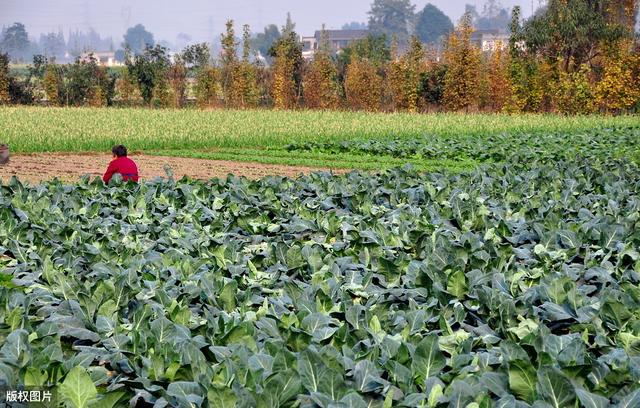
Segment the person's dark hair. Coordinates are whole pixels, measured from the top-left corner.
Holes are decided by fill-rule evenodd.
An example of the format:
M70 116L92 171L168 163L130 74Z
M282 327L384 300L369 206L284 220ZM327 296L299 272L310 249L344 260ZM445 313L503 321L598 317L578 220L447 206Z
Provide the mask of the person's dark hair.
M112 148L112 153L118 157L126 157L127 155L127 150L125 146L123 145L117 145Z

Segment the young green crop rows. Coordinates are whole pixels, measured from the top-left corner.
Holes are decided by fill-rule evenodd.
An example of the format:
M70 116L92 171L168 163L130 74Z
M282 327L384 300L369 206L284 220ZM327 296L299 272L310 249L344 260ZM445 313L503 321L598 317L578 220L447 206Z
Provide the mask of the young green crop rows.
M90 151L107 151L116 143L124 143L132 150L195 150L225 148L283 149L286 144L306 142L338 142L346 140L387 139L391 138L408 139L436 136L445 137L483 137L487 135L509 134L516 135L522 134L575 133L613 127L639 127L640 119L636 116L610 117L570 117L535 115L524 115L406 114L374 114L358 112L290 111L227 111L123 109L0 107L0 138L17 152L63 151L67 152Z
M545 159L553 161L571 159L578 157L594 156L601 159L614 157L625 158L633 158L638 154L640 146L640 121L636 126L555 133L537 134L528 133L520 134L490 134L479 137L457 136L430 136L408 139L376 140L347 140L339 142L300 142L287 145L286 150L294 153L307 152L336 155L348 153L371 157L387 157L399 160L472 160L478 162L503 162L515 159L528 161Z
M137 403L182 407L640 407L640 175L640 167L626 161L603 161L594 156L578 161L495 165L456 175L398 169L375 175L354 172L341 177L322 172L293 180L273 176L255 182L233 177L209 181L155 181L144 184L106 187L99 181L67 186L55 182L27 188L16 181L0 189L0 385L53 388L58 401L77 407L133 406Z

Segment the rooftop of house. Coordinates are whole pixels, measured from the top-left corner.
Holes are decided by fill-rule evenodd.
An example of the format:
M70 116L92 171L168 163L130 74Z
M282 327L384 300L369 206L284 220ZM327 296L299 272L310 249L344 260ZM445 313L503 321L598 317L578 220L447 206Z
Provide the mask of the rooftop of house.
M327 37L329 41L344 40L356 40L364 38L369 34L369 30L325 30ZM320 40L323 31L316 31L314 37L318 40Z
M97 58L106 58L113 57L115 56L115 52L109 51L95 52L97 51L89 51L82 53L83 56L87 56L92 55Z
M501 36L499 37L505 36L509 36L509 33L503 30L495 29L491 29L489 30L475 30L472 34L472 38L479 38L483 36Z

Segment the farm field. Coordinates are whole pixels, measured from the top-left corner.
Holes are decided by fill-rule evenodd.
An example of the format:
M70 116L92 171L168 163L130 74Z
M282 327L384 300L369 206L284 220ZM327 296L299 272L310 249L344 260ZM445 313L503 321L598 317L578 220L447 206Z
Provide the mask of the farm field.
M159 110L140 109L0 107L0 123L5 141L14 146L16 152L59 152L104 151L124 139L132 150L155 150L237 148L283 149L287 144L305 142L336 142L355 139L403 139L427 136L454 137L476 137L485 135L571 133L616 127L638 127L640 120L637 116L607 117L600 116L580 117L566 117L554 115L448 114L415 114L397 113L389 114L354 112L290 111L249 110L245 111Z
M428 115L301 111L297 112L265 111L227 111L61 108L22 108L0 108L0 129L3 139L17 154L49 152L80 153L105 153L116 143L125 143L131 152L152 155L304 167L372 170L389 169L409 164L420 170L446 170L457 172L473 169L482 163L500 162L517 151L525 151L537 156L552 158L569 157L594 148L621 157L636 154L640 119L636 116L610 117L565 117L546 115L432 114ZM40 161L47 162L47 157L43 156Z
M277 175L293 177L319 171L330 171L334 173L345 173L346 169L294 166L286 165L202 159L182 157L152 156L141 154L133 154L132 157L138 165L140 177L144 180L151 180L157 177L167 178L169 174L176 179L184 177L195 179L223 178L230 174L254 179L264 177L268 175ZM112 159L111 155L103 153L41 153L16 156L9 164L0 167L0 181L9 182L12 177L18 177L20 181L35 184L52 180L56 178L65 183L75 183L85 176L90 179L101 178L104 169Z
M0 384L51 391L57 404L76 407L174 406L179 407L516 407L640 407L640 176L640 124L637 117L585 118L439 115L435 116L292 112L287 126L277 127L281 112L267 112L253 123L245 120L264 113L181 111L190 121L163 111L64 109L0 109L0 115L14 151L36 154L17 156L20 167L67 160L90 174L91 162L100 162L119 133L106 124L128 118L130 148L201 168L190 176L222 176L218 166L245 175L246 165L263 166L260 178L229 176L212 179L152 179L150 172L144 183L104 186L100 180L52 181L32 185L3 179L0 196ZM316 172L291 179L292 166L325 167L329 163L347 174ZM156 157L137 154L147 171L162 169ZM311 124L322 115L332 116L328 126L313 128ZM341 134L336 118L352 118ZM87 137L102 128L105 139ZM33 121L39 111L46 120Z
M144 184L108 187L85 179L74 186L55 182L28 187L15 180L0 189L0 380L13 386L50 387L58 402L85 407L152 405L186 407L636 407L640 402L640 340L639 165L623 160L604 160L594 153L579 161L519 162L486 165L475 171L457 174L397 169L375 174L356 172L335 176L321 172L295 179L273 176L252 181L231 176L209 181L152 181Z

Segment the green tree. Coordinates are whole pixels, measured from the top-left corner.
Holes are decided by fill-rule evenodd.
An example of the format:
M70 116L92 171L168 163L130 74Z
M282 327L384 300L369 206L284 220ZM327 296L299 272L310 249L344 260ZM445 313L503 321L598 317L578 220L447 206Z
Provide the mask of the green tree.
M512 20L510 26L510 30L511 34L509 48L510 59L509 66L509 81L511 85L510 97L505 106L504 110L511 113L530 112L535 112L539 111L544 97L544 92L542 86L540 65L535 56L525 51L521 46L523 39L523 32L521 22L521 12L520 7L516 6L512 12Z
M217 107L219 104L219 96L221 92L220 87L220 70L211 65L206 65L197 72L196 83L194 89L195 94L198 107L203 108L208 108Z
M591 63L600 53L600 45L604 42L615 42L625 35L625 28L621 25L615 23L611 24L607 15L607 0L549 0L548 5L544 11L533 16L525 25L520 35L530 52L545 57L550 61L562 60L562 66L565 72L578 68L585 63Z
M295 106L300 93L302 78L302 68L303 64L302 51L302 47L297 34L293 31L287 32L286 26L283 31L283 35L273 46L270 50L270 55L274 60L272 72L273 77L271 87L271 94L273 98L274 104L277 109L289 109Z
M250 34L250 27L247 25L243 25L243 42L242 59L238 64L237 73L234 79L234 105L243 108L249 108L257 106L259 99L259 92L257 82L257 70L250 60L251 49Z
M448 109L456 111L471 108L477 106L479 94L479 78L481 58L481 53L479 49L471 43L471 35L473 31L471 23L471 15L465 14L455 32L450 35L445 48L444 56L444 60L448 68L445 77L444 99L445 105Z
M359 22L354 21L349 23L344 24L341 28L343 30L367 30L368 28L367 24Z
M480 30L505 30L508 28L510 21L510 14L508 9L504 7L499 0L487 0L483 7L482 13L476 16L476 20L473 22L475 27Z
M62 69L54 63L47 64L45 74L42 83L46 96L50 104L57 107L63 103L63 78Z
M416 34L423 43L435 43L440 39L450 34L453 30L454 26L450 18L446 15L438 8L429 2L418 15L416 25Z
M279 29L274 23L265 27L263 32L258 34L253 38L252 43L252 48L259 52L259 54L269 60L270 58L269 51L276 41L277 41L281 38L281 34Z
M226 23L226 31L221 37L222 52L221 55L222 84L226 106L234 106L235 93L234 86L236 83L239 67L237 53L237 44L236 40L233 20L228 20Z
M374 0L369 13L369 29L376 34L384 34L389 38L396 37L401 45L408 44L409 38L411 34L414 20L415 6L408 0Z
M61 31L57 33L52 32L47 34L42 34L40 38L40 47L44 53L45 56L54 58L59 57L64 55L65 47L65 42L64 37Z
M138 24L133 27L131 27L125 32L124 38L123 47L128 48L136 56L144 53L147 48L154 47L155 43L154 37L152 33L148 32L142 24Z
M36 55L33 58L33 63L28 66L26 77L20 79L10 76L9 77L9 94L11 103L20 104L32 104L35 99L35 93L37 86L42 80L45 74L47 62L46 56Z
M156 78L153 90L152 97L152 103L154 107L163 108L168 108L175 107L175 97L172 89L169 83L168 79L165 75L161 75Z
M386 35L383 34L379 35L369 34L366 38L355 41L340 52L337 57L340 64L346 66L350 63L353 58L367 59L371 63L377 66L375 67L380 67L388 63L391 59L391 54Z
M428 106L438 106L442 105L445 86L445 81L447 70L447 66L443 64L434 64L421 74L420 79L419 95L424 104Z
M188 69L192 69L196 71L205 67L209 64L211 57L211 53L209 45L206 43L200 43L187 46L181 53L181 59L185 65Z
M23 61L26 57L30 44L27 32L25 26L21 23L16 22L3 31L0 41L0 51L8 53L14 60Z
M287 11L287 16L284 28L283 27L282 33L283 35L287 35L295 31L296 24L293 21L290 13L288 12Z
M167 48L157 45L154 47L147 47L143 54L135 56L133 59L129 58L126 59L126 65L130 76L134 78L140 90L140 93L145 103L150 104L152 100L155 87L161 83L165 76L170 63L167 54Z
M399 58L392 61L389 68L389 80L393 97L393 101L396 109L402 109L411 112L417 112L419 108L419 97L421 82L421 78L426 69L425 58L425 51L420 40L414 36L411 41L409 51Z

